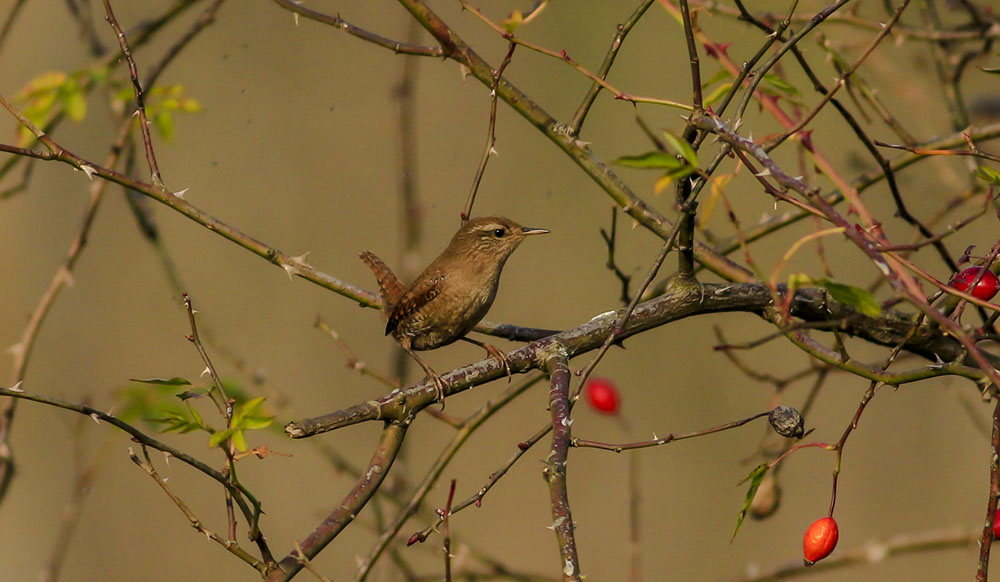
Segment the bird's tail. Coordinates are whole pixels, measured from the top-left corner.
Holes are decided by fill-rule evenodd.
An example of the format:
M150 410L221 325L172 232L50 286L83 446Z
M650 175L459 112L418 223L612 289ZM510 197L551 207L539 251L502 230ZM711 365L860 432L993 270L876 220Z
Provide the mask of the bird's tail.
M364 251L359 254L359 258L368 266L375 276L379 287L380 296L383 304L383 312L387 317L406 290L405 286L384 262L380 258L370 251Z

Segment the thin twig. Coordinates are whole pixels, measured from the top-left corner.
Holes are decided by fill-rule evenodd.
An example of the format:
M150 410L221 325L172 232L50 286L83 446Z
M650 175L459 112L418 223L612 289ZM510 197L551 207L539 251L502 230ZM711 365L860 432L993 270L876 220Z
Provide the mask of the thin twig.
M621 284L622 289L621 294L621 302L627 305L630 301L629 287L631 280L631 276L626 274L617 264L615 256L617 229L617 222L618 208L612 207L611 222L609 231L600 228L600 233L607 247L608 255L606 263L606 267L613 272Z
M185 516L194 529L256 569L262 576L268 572L268 564L256 558L241 547L232 537L225 539L207 528L203 524L180 497L167 485L167 480L160 476L152 463L145 444L140 444L144 459L139 459L130 446L129 451L129 458L150 476Z
M480 507L484 498L487 494L529 450L543 438L552 431L552 423L546 423L529 438L517 444L517 451L501 467L490 474L483 486L472 495L464 500L454 505L450 514L454 514L470 506ZM422 542L427 539L432 532L436 531L442 520L442 516L438 515L438 520L411 535L408 544Z
M447 501L443 513L443 548L445 568L445 582L452 582L452 566L450 520L451 510L455 492L456 480L452 479L450 483L449 491Z
M646 13L654 0L643 0L628 19L617 27L617 31L597 75L601 80L605 80L617 57L618 53L628 34ZM605 86L601 83L594 79L581 104L576 111L569 126L571 135L579 135L583 124L598 94Z
M660 446L682 440L700 437L725 431L740 427L754 420L768 416L771 411L765 411L740 420L730 422L718 426L691 432L675 434L670 433L663 437L658 437L654 435L654 439L627 443L608 443L584 439L575 438L571 439L571 446L582 448L592 448L620 453L624 451Z
M360 28L347 22L338 15L332 16L308 9L296 0L273 0L276 4L296 15L296 24L300 15L311 20L332 26L342 30L358 38L389 49L398 54L439 57L448 55L442 47L427 47L395 41Z
M109 0L103 0L106 13L106 20L112 28L117 36L122 53L127 63L136 103L136 113L139 119L139 127L145 149L147 162L150 171L152 183L155 187L163 188L163 184L152 143L148 120L146 116L144 101L144 93L139 80L137 68L130 49L125 33L121 28L115 16Z
M358 371L363 376L368 376L376 380L390 389L397 389L401 387L398 381L394 381L388 377L373 370L363 361L361 361L341 338L338 332L329 326L325 320L318 316L314 324L314 326L328 335L335 343L344 356L347 368Z
M467 201L460 218L464 222L470 219L473 205L487 164L491 155L496 154L495 146L496 140L495 131L498 95L498 87L503 74L510 62L517 45L510 41L505 57L495 72L490 94L490 110L486 145L475 174Z
M660 105L690 111L692 110L692 106L672 100L633 95L617 89L611 85L601 77L590 71L568 55L565 50L558 52L524 40L517 38L512 34L507 32L500 26L486 17L466 0L459 0L463 8L471 13L493 29L505 39L528 49L565 62L592 81L613 94L615 99L630 102L634 104L641 103Z
M7 38L20 11L27 2L27 0L15 0L15 1L3 22L2 26L0 26L0 49L2 49L3 45Z

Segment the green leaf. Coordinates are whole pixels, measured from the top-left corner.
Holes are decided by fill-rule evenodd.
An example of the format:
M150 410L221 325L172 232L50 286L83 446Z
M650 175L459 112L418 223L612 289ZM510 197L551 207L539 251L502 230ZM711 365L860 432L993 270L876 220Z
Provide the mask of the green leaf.
M232 442L234 446L237 450L241 452L245 452L248 448L245 439L243 430L238 430L232 434Z
M881 305L869 291L860 288L835 282L825 278L814 280L814 283L826 289L835 300L850 306L854 308L861 313L870 317L879 317L882 313Z
M800 93L798 89L784 80L774 75L765 75L763 81L771 87L781 93L789 95L798 96Z
M152 116L152 122L154 126L163 139L169 142L173 140L175 124L172 113L166 109L162 109Z
M232 428L231 428L220 431L217 431L212 434L209 440L209 447L218 447L222 443L236 434L240 430Z
M273 417L267 416L260 414L261 409L265 399L262 397L256 397L237 407L234 411L231 426L235 428L250 430L264 428L270 425L273 421Z
M244 418L241 424L241 428L249 430L261 429L271 425L274 420L274 417L258 416L249 416Z
M723 83L703 98L706 105L713 105L721 100L730 90L733 84L731 83Z
M702 88L705 89L712 85L733 77L726 68L720 68L711 78L706 81L702 82Z
M235 408L232 420L232 426L238 426L244 417L255 415L260 409L263 403L264 399L263 397L256 397L240 405Z
M64 109L67 115L71 120L79 122L85 118L87 109L87 104L86 99L80 91L73 91L66 96L63 101L64 105Z
M976 171L976 175L981 179L988 183L996 186L1000 186L1000 172L993 168L986 166L980 166Z
M194 422L198 424L199 426L204 427L205 425L203 419L197 409L189 405L188 405L187 409L191 416Z
M769 470L769 466L766 462L754 468L745 478L740 481L740 485L750 480L750 484L745 499L744 504L739 513L733 533L731 537L731 541L735 538L755 497L757 491L761 483Z
M673 156L663 152L657 151L653 151L633 156L622 156L615 160L616 164L628 167L647 169L663 169L674 170L682 167L682 163Z
M52 71L43 73L35 77L19 92L15 98L20 101L23 101L36 98L41 95L53 93L59 89L69 78L67 74L61 71Z
M672 148L680 154L693 168L697 168L698 166L697 154L687 141L676 136L669 132L664 132L664 137Z
M137 379L133 378L129 381L144 383L148 384L176 386L183 385L192 385L189 381L181 377L174 377L169 379L161 378L157 378Z

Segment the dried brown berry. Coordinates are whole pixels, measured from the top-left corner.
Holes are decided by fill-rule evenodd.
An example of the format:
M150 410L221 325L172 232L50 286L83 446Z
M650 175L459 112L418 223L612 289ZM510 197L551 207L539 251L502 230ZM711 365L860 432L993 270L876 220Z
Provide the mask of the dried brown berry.
M770 423L773 429L780 435L787 437L801 438L804 434L804 423L800 414L796 409L786 406L776 406L770 413L768 417Z

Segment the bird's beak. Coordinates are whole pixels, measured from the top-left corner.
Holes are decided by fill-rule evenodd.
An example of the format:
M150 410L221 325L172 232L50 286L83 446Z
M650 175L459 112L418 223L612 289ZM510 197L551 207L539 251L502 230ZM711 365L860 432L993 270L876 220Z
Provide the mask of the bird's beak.
M550 230L541 228L523 227L521 231L523 235L535 235L546 234L550 233Z

